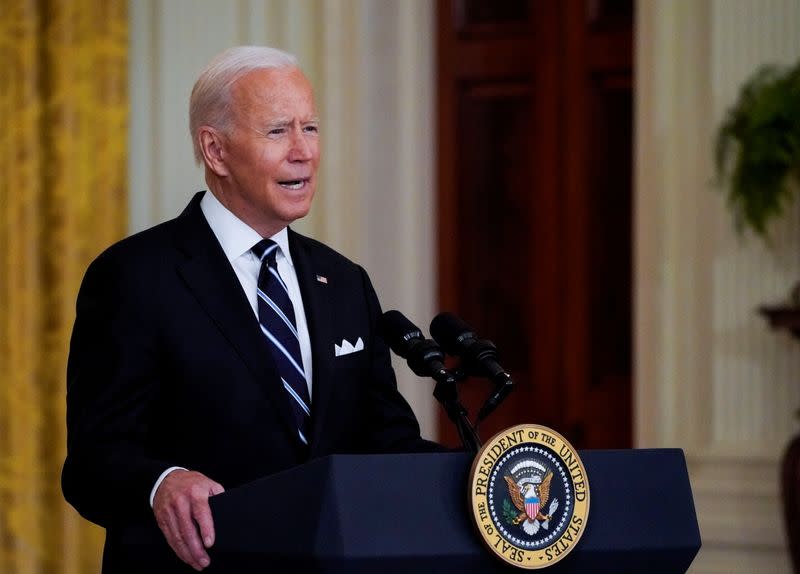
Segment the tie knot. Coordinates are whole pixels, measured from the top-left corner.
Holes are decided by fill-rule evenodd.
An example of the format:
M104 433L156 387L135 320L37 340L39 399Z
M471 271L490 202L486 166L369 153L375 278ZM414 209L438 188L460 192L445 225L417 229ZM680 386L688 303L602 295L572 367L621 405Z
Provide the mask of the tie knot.
M272 239L263 239L250 249L261 261L274 261L276 256L278 246Z

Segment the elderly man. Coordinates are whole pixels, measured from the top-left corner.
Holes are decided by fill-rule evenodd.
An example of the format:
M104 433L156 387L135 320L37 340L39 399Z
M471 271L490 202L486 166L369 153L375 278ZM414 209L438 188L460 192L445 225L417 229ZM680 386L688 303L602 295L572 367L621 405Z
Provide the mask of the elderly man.
M107 528L104 573L123 570L118 554L125 525L154 515L168 543L180 559L199 571L207 566L215 535L207 498L228 489L329 453L427 450L432 445L420 439L418 425L407 403L398 392L386 345L375 334L380 307L365 270L324 245L291 231L288 224L308 213L316 188L320 154L319 125L310 84L291 55L266 47L237 47L222 53L202 72L193 89L190 106L190 127L197 160L203 163L209 192L197 194L178 218L116 243L90 264L79 293L68 368L68 454L61 477L65 497L86 518Z

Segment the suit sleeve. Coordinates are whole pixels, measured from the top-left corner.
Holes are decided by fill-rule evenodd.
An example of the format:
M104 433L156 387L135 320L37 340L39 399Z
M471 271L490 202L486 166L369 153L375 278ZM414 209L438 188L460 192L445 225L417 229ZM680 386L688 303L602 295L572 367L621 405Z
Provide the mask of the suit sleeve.
M67 373L67 456L62 473L62 487L66 499L88 520L107 527L120 519L151 512L148 502L150 491L162 470L177 463L149 458L146 447L151 429L150 421L154 399L161 390L156 323L153 319L156 298L150 277L143 273L123 272L124 266L117 265L114 258L106 253L91 264L84 278L77 301L77 314L71 341Z
M377 333L377 322L382 312L376 293L365 271L360 268L368 305L371 331L370 336L371 344L370 349L371 375L367 393L367 407L370 443L369 450L376 452L427 452L445 450L442 446L421 438L418 423L410 406L398 390L394 371L391 365L390 351L387 345Z

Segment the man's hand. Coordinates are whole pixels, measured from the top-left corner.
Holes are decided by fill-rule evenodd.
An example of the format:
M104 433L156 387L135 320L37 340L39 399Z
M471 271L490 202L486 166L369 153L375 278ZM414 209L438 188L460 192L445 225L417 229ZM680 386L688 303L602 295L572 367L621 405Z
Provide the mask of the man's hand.
M158 524L170 546L181 559L198 571L208 566L210 562L206 549L214 545L215 535L213 521L208 501L208 497L224 492L224 487L198 472L179 470L174 470L164 478L155 495L153 502L153 510Z

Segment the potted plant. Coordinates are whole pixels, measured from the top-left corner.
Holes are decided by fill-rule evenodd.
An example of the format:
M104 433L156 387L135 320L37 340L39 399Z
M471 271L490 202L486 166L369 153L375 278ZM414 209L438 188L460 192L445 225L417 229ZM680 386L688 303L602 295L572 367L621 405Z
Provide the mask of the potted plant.
M767 228L769 223L784 212L800 189L800 101L800 61L792 67L786 69L770 66L758 70L742 87L737 100L728 112L717 134L715 160L717 180L727 197L737 230L742 231L748 227L763 239L768 240Z

